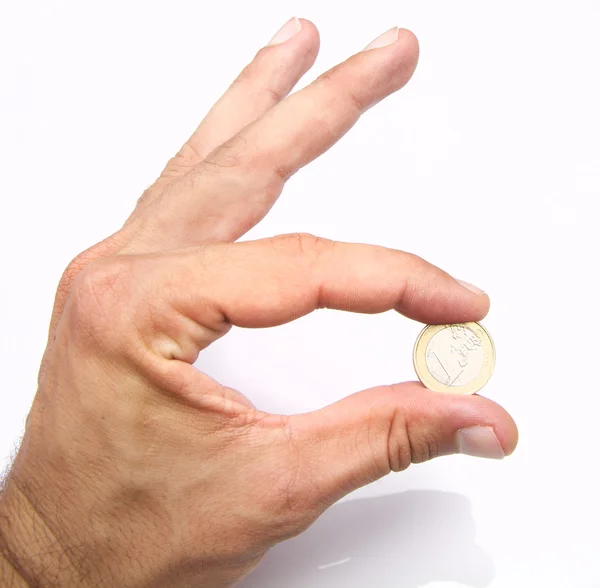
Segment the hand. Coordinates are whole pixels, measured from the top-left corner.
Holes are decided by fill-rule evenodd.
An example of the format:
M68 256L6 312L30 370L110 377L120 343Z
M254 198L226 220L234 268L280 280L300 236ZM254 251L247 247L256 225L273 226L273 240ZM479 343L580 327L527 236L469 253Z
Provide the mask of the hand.
M121 230L77 257L68 267L59 286L36 397L27 424L25 437L0 500L0 573L10 586L230 586L250 571L271 546L304 530L329 506L352 490L415 463L460 451L496 458L513 452L518 434L510 416L495 403L480 397L457 397L434 394L417 383L388 385L357 393L317 412L289 417L264 413L238 392L218 383L192 366L199 353L235 325L249 328L281 325L323 307L372 314L392 309L428 324L480 320L488 310L489 300L416 256L374 246L338 243L307 235L291 235L253 242L234 243L269 211L289 176L333 145L357 120L362 112L407 83L416 65L419 45L410 31L392 29L377 41L379 46L357 54L294 95L283 99L316 58L319 34L310 22L291 20L278 42L261 50L143 197Z

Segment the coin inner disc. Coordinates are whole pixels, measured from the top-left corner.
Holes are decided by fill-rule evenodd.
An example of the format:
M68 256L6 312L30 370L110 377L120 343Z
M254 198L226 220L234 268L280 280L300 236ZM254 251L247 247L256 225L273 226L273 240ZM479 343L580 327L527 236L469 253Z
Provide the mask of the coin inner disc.
M432 376L439 382L447 386L457 387L467 385L479 375L484 364L485 354L481 338L468 328L461 325L452 325L440 331L433 336L426 349L426 365Z

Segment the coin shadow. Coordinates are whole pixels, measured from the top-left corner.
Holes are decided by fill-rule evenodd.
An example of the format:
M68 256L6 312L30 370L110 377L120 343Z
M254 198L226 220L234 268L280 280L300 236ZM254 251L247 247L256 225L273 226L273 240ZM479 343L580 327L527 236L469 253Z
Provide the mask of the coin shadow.
M460 494L426 490L413 491L373 498L351 500L332 507L304 533L273 548L253 573L239 584L239 588L295 588L341 586L348 588L358 588L370 585L379 588L416 588L435 581L455 582L475 588L484 588L490 585L495 575L495 567L491 558L475 541L476 528L469 500Z

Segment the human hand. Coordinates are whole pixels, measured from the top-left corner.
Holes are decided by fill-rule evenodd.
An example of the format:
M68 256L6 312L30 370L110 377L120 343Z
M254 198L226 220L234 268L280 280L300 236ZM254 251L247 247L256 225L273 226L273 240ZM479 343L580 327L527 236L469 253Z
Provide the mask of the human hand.
M407 83L417 63L418 45L411 32L394 29L378 40L392 43L357 54L299 92L282 100L317 57L318 32L308 21L290 21L285 31L297 33L283 42L265 47L217 104L153 186L148 189L121 230L74 259L60 281L36 395L21 448L0 499L0 574L15 586L230 586L250 571L271 546L304 530L329 506L352 490L415 463L460 451L496 458L513 452L518 435L511 417L495 403L480 397L445 396L428 391L418 383L387 385L355 394L319 411L291 417L264 413L239 392L223 386L192 366L199 353L235 325L248 328L276 326L324 307L372 314L392 309L427 324L479 320L487 313L489 300L418 257L381 247L333 242L308 235L291 235L244 243L234 243L269 211L288 177L330 147L356 122L362 112Z

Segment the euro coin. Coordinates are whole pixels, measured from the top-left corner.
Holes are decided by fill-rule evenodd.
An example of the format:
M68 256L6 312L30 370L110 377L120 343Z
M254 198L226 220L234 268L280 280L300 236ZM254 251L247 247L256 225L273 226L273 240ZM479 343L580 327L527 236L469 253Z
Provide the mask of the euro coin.
M416 372L420 380L428 389L438 392L465 395L477 393L490 380L495 364L495 348L490 336L483 326L476 322L445 325L429 325L424 328L417 339L414 350L413 359Z

